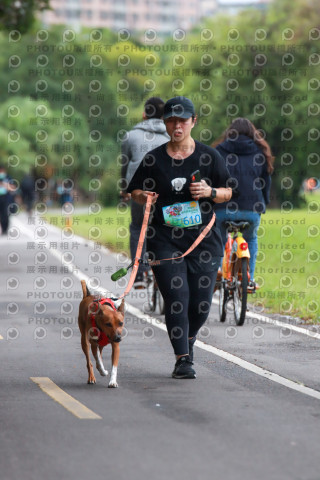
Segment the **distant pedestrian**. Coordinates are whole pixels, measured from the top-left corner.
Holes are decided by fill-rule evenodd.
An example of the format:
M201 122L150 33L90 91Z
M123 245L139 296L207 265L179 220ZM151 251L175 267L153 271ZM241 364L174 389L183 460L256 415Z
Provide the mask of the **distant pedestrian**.
M10 182L10 178L7 173L6 168L2 165L0 165L0 217L1 233L2 235L6 234L9 226L9 218L10 206L12 202L12 195L11 193L14 189Z
M73 203L73 183L71 179L67 179L63 180L63 181L59 179L57 182L56 189L56 194L58 202L61 207L67 203Z
M24 176L22 180L20 185L21 195L22 201L25 207L28 214L29 215L31 215L35 199L35 181L34 176L30 173Z

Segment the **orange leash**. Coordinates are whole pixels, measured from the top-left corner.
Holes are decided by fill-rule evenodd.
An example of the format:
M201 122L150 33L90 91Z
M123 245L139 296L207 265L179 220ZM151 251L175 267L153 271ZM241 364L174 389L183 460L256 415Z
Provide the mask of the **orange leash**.
M140 233L136 253L135 258L130 277L127 287L125 291L119 298L120 299L126 296L130 291L134 283L138 270L139 266L139 262L141 258L141 255L147 229L150 213L152 202L152 198L154 194L150 192L145 192L148 194L144 216Z
M194 250L201 242L211 229L215 222L216 216L214 212L213 215L210 221L207 225L199 235L194 242L185 253L177 257L167 258L159 260L149 261L149 265L151 266L155 266L160 265L161 262L164 261L174 260L182 258L186 256Z

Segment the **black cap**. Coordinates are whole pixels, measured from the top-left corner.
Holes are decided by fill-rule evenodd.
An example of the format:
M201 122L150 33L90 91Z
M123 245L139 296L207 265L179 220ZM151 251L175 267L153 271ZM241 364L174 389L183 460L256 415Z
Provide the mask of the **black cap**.
M194 106L190 99L183 96L179 96L172 98L167 101L164 106L164 111L163 118L166 119L170 117L189 118L195 115L195 111Z

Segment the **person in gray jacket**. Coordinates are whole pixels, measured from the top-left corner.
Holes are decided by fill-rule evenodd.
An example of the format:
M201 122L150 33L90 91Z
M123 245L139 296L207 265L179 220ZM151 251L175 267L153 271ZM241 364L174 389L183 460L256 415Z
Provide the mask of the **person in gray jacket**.
M121 190L120 194L123 201L127 201L131 200L130 248L131 259L135 258L136 251L143 219L144 207L131 199L131 194L127 193L126 189L146 153L156 148L169 140L165 125L162 119L163 114L164 102L160 97L151 97L145 103L142 117L143 121L134 126L128 133L121 146ZM142 288L145 286L144 277L144 272L149 270L148 264L140 264L134 286L136 288ZM145 242L142 252L142 259L146 260L145 255Z

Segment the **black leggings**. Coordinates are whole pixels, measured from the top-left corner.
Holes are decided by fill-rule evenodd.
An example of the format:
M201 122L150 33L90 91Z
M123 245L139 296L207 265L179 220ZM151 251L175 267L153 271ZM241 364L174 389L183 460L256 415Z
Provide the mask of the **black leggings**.
M194 337L204 324L208 317L211 306L213 292L216 279L219 261L216 264L216 269L210 272L192 273L187 267L186 261L184 260L178 264L174 264L168 262L153 268L154 273L161 293L164 299L165 305L165 319L168 333L175 355L184 355L189 353L188 338Z

